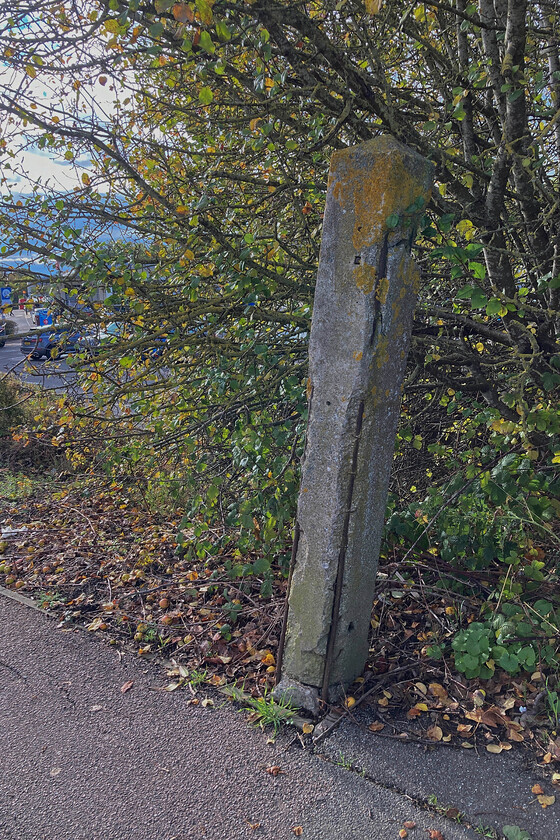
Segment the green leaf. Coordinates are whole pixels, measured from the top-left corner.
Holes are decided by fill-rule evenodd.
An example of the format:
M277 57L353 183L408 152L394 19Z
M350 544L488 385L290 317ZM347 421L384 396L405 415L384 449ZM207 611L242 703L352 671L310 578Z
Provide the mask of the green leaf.
M488 303L488 299L486 295L480 289L476 288L473 292L471 296L471 307L474 309L478 309L485 308Z
M502 827L502 832L507 840L531 840L530 836L527 832L516 825L506 825Z
M213 100L214 96L212 91L209 87L205 86L200 89L199 94L199 98L200 102L204 105L209 105Z
M220 41L224 42L228 42L231 38L231 34L229 29L225 22L220 20L216 22L215 27L217 36Z
M399 214L393 213L387 218L385 223L387 228L392 229L396 228L399 223L400 218Z
M214 53L216 48L209 33L206 29L201 32L199 43L200 47L210 54Z
M159 37L163 34L164 30L164 26L161 22L157 22L149 27L148 31L151 37L155 38Z
M503 307L502 303L499 298L491 298L488 302L486 309L486 313L489 315L495 315L501 313Z

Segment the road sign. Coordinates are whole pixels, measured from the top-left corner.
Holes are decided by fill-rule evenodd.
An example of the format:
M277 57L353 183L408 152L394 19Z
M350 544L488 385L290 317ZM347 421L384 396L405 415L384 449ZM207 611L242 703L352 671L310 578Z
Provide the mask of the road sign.
M12 291L11 287L1 287L0 290L0 298L1 302L10 302L11 300L11 295Z

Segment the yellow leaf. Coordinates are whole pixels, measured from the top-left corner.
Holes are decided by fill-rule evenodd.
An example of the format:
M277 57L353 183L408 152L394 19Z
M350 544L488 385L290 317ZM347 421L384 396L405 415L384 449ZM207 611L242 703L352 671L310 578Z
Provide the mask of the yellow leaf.
M368 728L370 731L375 732L381 731L384 727L385 726L383 723L379 722L375 722L371 724L370 724Z
M309 723L304 723L302 729L303 734L310 734L312 733L314 729L314 725Z
M537 798L542 807L545 808L555 803L555 795L546 796L548 795L538 795Z
M414 708L415 708L421 711L426 712L428 711L428 707L426 703L421 702L417 703L416 703Z
M250 130L252 131L256 130L257 127L259 122L260 122L260 118L255 118L250 121Z
M345 705L347 709L350 709L354 707L356 703L356 701L354 697L347 697L345 701Z
M381 8L382 4L382 0L365 0L365 7L367 14L374 15L378 14Z
M184 254L184 257L188 260L193 260L194 258L194 253L189 249L187 249Z
M272 653L268 652L263 658L262 660L261 660L263 664L268 665L274 665L275 663L275 659Z
M81 176L81 180L84 185L89 186L91 182L90 176L88 174L84 172Z
M533 785L531 789L532 793L537 794L535 795L540 795L544 794L544 791L540 784L537 783Z

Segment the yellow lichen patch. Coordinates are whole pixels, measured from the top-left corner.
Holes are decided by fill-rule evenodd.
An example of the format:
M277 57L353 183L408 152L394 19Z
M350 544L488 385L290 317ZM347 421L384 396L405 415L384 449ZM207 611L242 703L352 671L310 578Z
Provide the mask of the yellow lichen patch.
M374 289L376 277L376 271L374 266L366 264L360 264L354 268L354 276L357 288L365 294L371 293Z
M353 353L353 356L354 360L358 361L362 361L361 360L363 356L363 352L361 351L357 351Z
M378 285L376 291L376 299L383 305L385 304L387 296L389 289L389 281L387 277L384 277L379 279Z

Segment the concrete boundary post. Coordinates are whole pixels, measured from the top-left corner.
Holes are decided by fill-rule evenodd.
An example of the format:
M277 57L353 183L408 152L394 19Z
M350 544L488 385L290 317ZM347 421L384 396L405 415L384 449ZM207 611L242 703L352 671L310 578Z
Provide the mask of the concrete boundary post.
M368 655L368 635L393 452L414 309L418 291L418 275L411 256L417 221L429 199L433 178L433 164L391 137L382 136L336 153L332 156L310 339L308 395L310 405L306 445L298 504L286 619L280 647L276 697L285 697L298 706L317 712L319 699L332 700L362 672Z

